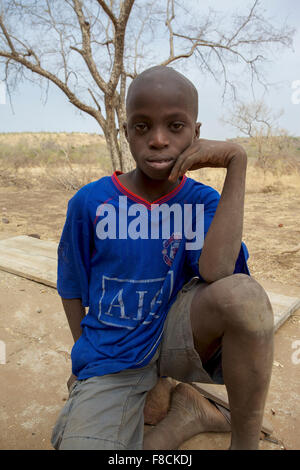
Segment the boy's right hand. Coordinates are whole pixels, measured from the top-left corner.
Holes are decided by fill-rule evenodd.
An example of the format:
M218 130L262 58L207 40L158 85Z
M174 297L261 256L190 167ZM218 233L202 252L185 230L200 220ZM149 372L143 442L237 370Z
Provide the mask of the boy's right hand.
M179 156L174 165L169 176L170 181L175 182L179 177L184 175L188 171L192 171L207 167L220 168L228 168L232 160L236 159L240 160L239 168L244 172L247 164L247 157L244 149L238 144L232 142L203 139L195 139L191 145Z
M72 373L67 382L68 391L70 392L71 387L73 383L77 380L77 376L76 376Z

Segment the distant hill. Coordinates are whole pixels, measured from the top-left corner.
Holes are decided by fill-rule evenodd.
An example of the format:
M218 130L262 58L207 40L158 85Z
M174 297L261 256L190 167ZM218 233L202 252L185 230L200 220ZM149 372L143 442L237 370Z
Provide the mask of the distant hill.
M0 133L0 144L13 145L17 145L20 143L25 143L30 146L34 146L40 143L43 143L51 141L59 145L65 146L70 144L76 147L86 145L102 144L105 143L105 137L97 134L81 133L74 132L72 133L39 132L41 133L29 132L20 132L18 133Z

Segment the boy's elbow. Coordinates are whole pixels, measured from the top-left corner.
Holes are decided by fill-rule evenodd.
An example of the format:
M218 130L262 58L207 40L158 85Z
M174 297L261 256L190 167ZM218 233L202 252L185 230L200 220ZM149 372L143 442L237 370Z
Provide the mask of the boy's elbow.
M227 271L229 272L215 273L204 273L204 274L200 272L200 275L203 280L207 283L210 284L228 276L232 275L232 272Z
M82 306L82 299L80 298L65 298L61 297L62 304L64 305L68 305L81 304Z
M209 284L217 281L223 278L230 276L234 273L234 267L236 266L224 266L217 269L213 267L204 268L199 265L199 272L201 277L205 282Z

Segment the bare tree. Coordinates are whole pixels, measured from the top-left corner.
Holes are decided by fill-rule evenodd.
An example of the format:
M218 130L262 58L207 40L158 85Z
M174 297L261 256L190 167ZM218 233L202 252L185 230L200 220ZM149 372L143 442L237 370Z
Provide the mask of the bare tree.
M283 149L287 149L290 141L288 132L278 126L279 120L283 113L283 109L275 112L261 100L259 100L248 104L241 102L236 103L233 109L228 110L225 117L222 118L222 122L229 125L248 137L254 142L257 152L258 162L262 167L264 171L264 180L266 172L268 159L275 154L281 153Z
M275 113L265 104L263 100L260 100L250 103L237 102L233 108L226 113L226 117L222 117L222 121L226 124L228 124L236 129L243 134L251 138L254 138L258 136L267 136L271 130L275 130L279 118L283 112L282 110L276 113Z
M10 92L23 79L52 83L58 87L75 107L91 116L97 121L105 136L110 153L113 169L128 171L132 164L122 125L126 118L125 97L128 81L135 77L142 69L150 65L169 65L193 58L201 72L211 74L224 88L224 94L229 89L235 93L234 79L230 74L236 64L244 64L252 80L257 80L264 83L260 65L265 61L264 53L273 45L286 47L291 45L294 30L283 24L279 29L266 18L261 10L260 0L252 0L252 6L243 14L230 12L230 17L223 17L211 9L206 13L199 9L199 1L179 2L171 0L0 0L0 63L3 76Z

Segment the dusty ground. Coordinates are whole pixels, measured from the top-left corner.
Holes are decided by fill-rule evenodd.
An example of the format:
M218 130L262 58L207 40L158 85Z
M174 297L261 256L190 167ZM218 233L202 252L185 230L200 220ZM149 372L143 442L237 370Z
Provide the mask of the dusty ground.
M50 434L57 416L67 397L66 381L70 373L70 352L72 340L56 290L4 272L0 271L0 340L6 343L6 364L0 364L1 381L0 396L0 420L1 426L0 449L51 449ZM262 182L261 176L251 169L246 194L244 238L250 252L249 266L253 276L267 289L288 295L300 297L300 251L288 254L280 254L285 250L292 248L300 243L300 196L299 181L292 178ZM292 361L292 345L295 340L300 340L300 311L298 310L277 332L275 338L275 353L272 380L266 408L266 416L275 428L273 435L280 443L262 442L261 449L300 449L299 373L300 365ZM58 241L65 218L67 202L74 192L68 192L64 190L44 188L40 185L35 189L10 185L0 188L0 239L21 234L39 234L41 239ZM181 449L226 448L229 441L229 435L213 435L199 435L183 445ZM218 190L221 186L222 175L214 181ZM211 173L206 173L205 180L211 185Z

